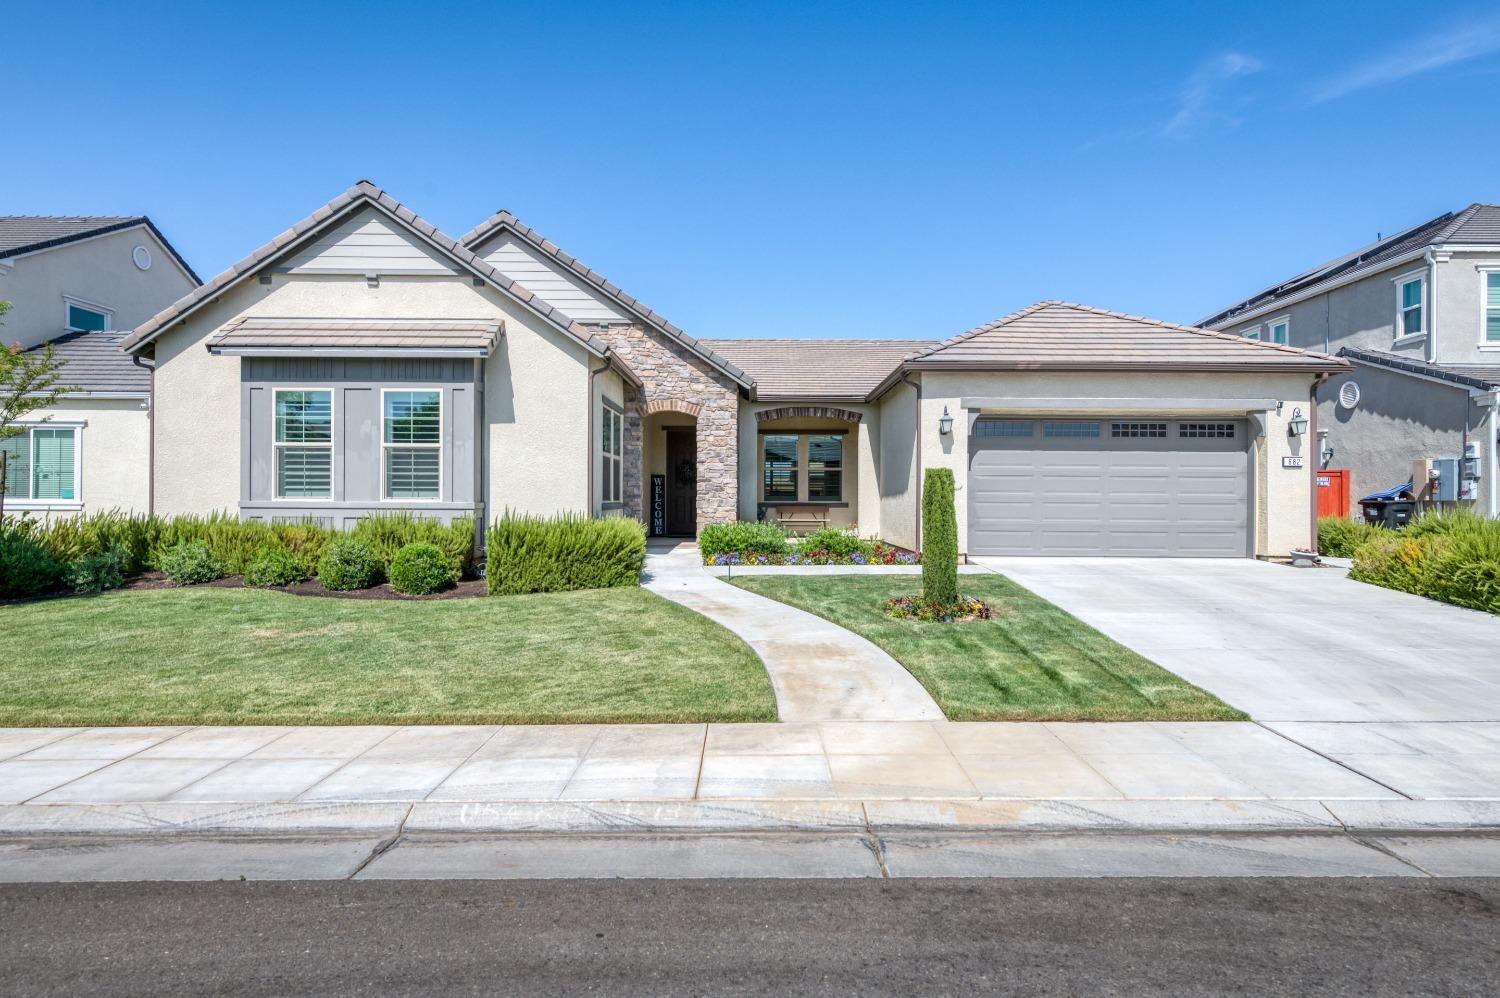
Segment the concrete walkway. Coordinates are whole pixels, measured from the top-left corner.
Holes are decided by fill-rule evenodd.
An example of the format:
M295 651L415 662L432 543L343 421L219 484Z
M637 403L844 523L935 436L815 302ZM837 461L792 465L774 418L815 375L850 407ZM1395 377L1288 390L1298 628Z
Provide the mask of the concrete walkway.
M893 658L866 639L814 615L765 598L713 578L703 568L697 546L689 544L666 545L654 543L648 553L643 585L651 591L708 617L744 639L763 660L773 684L782 722L805 722L831 720L938 720L944 715L920 683Z

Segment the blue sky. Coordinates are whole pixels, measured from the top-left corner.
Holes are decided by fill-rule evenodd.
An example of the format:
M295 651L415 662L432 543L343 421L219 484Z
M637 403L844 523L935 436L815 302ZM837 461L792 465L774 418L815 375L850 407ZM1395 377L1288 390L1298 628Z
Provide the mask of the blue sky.
M697 336L947 336L1047 297L1186 322L1375 237L1477 201L1500 201L1500 130L1492 126L1500 80L1500 11L1492 4L942 4L321 4L187 5L30 3L7 4L0 64L7 152L0 160L0 213L148 213L204 276L217 272L364 176L455 237L503 206Z

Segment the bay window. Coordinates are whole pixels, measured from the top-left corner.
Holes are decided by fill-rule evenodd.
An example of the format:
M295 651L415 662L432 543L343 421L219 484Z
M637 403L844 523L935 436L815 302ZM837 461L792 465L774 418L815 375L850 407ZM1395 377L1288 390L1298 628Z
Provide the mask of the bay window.
M603 503L610 504L621 503L622 496L623 414L607 404L602 407L601 444L601 498Z
M332 391L324 389L277 389L275 393L274 406L275 494L278 499L332 499L333 433Z
M435 390L386 390L383 394L383 499L438 499L440 495L441 471L441 391Z
M5 453L4 496L11 500L73 503L78 501L78 466L77 427L38 425L24 428L20 434L0 440L0 452Z

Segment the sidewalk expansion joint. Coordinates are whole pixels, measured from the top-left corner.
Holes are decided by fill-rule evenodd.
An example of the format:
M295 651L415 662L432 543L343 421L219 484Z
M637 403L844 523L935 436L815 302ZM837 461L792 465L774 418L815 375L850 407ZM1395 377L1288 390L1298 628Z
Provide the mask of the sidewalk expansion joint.
M403 836L407 822L411 815L415 805L414 804L407 807L396 829L392 835L381 841L372 849L371 853L352 870L344 879L353 880L364 870L377 859L396 846Z
M1417 798L1356 768L1341 760L1329 755L1274 728L1257 719L1251 718L1250 722L1298 747L1330 762L1368 781L1394 793L1407 800L1413 800Z

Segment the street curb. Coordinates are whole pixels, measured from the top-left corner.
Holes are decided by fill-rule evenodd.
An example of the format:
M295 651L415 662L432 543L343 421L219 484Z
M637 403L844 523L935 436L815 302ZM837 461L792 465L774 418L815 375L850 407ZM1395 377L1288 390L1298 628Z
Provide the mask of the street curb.
M0 807L0 838L90 836L293 835L552 834L669 834L907 832L1052 833L1056 832L1193 833L1404 834L1465 832L1500 833L1500 801L1392 800L1193 800L783 801L729 800L722 801L512 802L462 802L170 803L15 805Z

